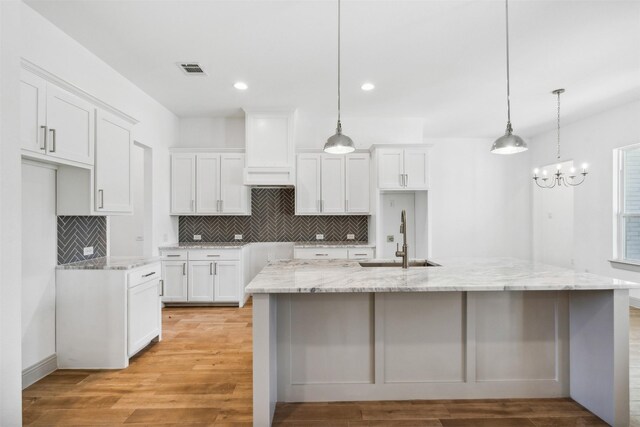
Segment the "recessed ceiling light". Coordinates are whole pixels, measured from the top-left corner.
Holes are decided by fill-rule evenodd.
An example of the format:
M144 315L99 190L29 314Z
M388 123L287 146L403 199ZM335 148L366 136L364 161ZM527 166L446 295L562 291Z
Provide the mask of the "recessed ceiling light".
M234 84L234 88L238 89L239 90L246 90L248 89L248 85L246 83L242 82L239 81Z
M374 89L375 87L375 85L371 83L364 83L363 85L362 83L361 89L364 91L370 91Z

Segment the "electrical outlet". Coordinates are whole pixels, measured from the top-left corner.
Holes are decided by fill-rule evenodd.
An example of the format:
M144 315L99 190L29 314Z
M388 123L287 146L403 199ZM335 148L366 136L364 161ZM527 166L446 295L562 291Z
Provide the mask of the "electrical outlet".
M194 235L193 238L194 241L198 241L202 240L202 239L201 235Z
M316 234L316 240L324 240L324 234Z
M387 238L387 242L394 242L395 238L394 240L394 235L388 235Z
M235 240L241 240L243 239L243 235L241 234L235 234L234 237Z
M94 251L93 245L89 247L85 247L83 251L84 256L86 256L93 255Z
M137 236L136 239L136 241L140 241L138 242L144 241L144 237L142 236Z
M353 240L355 239L355 235L353 234L347 234L347 240Z

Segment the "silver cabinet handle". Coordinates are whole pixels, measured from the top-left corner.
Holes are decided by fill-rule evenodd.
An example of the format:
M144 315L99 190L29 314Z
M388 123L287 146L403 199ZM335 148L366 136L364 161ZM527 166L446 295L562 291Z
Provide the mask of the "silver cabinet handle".
M52 134L52 140L51 145L50 152L55 152L56 150L56 129L49 129L49 130Z
M399 174L400 186L403 187L404 185L403 179L404 181L404 176L403 174Z
M219 257L222 255L216 254L208 254L207 257Z
M359 254L353 254L356 256L367 256L367 254L361 253Z
M178 254L168 254L165 256L170 257L179 257L182 255Z
M183 276L186 276L186 263L183 263Z
M211 264L210 262L210 275L213 275L213 263L214 265L213 261Z
M405 181L404 179L405 185L406 188L408 185L408 174L403 175L405 176Z
M326 253L317 253L314 255L319 256L328 256L328 254Z
M214 275L217 275L217 263L215 263L214 266Z
M103 209L104 207L104 191L101 189L98 190L98 191L100 202L98 209Z
M43 129L43 137L42 144L39 148L45 151L46 151L47 133L47 126L40 126L40 129Z
M160 281L159 279L160 288L160 292L159 296L164 296L164 281L162 278Z
M143 278L151 276L157 273L154 271L149 273L141 276L143 277Z

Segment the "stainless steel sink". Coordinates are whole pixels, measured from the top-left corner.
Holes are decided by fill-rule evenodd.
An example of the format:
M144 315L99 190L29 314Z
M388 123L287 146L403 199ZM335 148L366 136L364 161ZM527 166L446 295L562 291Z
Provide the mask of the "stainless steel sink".
M359 262L360 266L365 267L394 267L398 268L402 267L402 262ZM434 267L440 265L427 261L409 261L408 266L411 267Z

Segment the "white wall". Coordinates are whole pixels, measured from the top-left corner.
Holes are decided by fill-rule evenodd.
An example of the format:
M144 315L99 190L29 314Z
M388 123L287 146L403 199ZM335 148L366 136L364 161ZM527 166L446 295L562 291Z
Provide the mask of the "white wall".
M561 136L562 152L562 160L573 160L577 166L586 161L591 167L585 183L574 189L574 231L573 248L575 269L579 271L585 271L628 280L640 281L640 273L614 268L607 261L613 257L614 215L615 192L613 186L613 149L640 142L640 100L574 123L563 124ZM556 132L553 130L533 137L530 144L531 167L552 163L555 157ZM542 191L551 190L534 189Z
M245 148L245 122L243 117L238 118L180 118L179 140L173 145L178 147L195 148L205 148L209 147L224 148Z
M177 219L169 216L169 191L170 169L169 154L167 148L176 144L179 136L179 122L176 116L89 51L25 4L21 5L21 33L23 44L21 53L23 57L59 77L132 116L141 122L134 127L134 140L151 147L153 154L153 222L152 246L157 254L157 246L166 241L177 241Z
M430 161L431 175L431 186L429 204L432 257L436 258L448 256L507 256L526 259L531 257L531 185L528 174L530 162L528 152L515 155L505 156L489 153L493 141L489 139L447 139L430 141L434 144Z
M18 109L14 107L19 103L19 64L18 60L20 39L20 2L10 1L0 1L0 426L21 426L21 289L20 285L21 275L21 187L20 182L21 164L18 140Z

